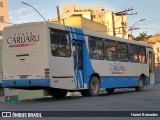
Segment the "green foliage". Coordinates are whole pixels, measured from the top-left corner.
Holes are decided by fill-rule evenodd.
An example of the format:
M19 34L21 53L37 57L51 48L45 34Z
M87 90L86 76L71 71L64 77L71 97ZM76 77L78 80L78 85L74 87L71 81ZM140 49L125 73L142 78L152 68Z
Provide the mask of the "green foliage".
M150 38L151 37L153 36L151 35L147 35L147 33L146 32L142 32L144 33L140 33L137 37L133 38L138 41L144 42Z

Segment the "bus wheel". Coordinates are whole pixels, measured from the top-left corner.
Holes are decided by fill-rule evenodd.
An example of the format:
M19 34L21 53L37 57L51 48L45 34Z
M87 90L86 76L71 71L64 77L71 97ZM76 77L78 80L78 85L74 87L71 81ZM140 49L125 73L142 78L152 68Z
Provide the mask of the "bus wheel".
M138 93L138 91L143 91L144 87L144 83L145 77L140 77L139 82L139 86L136 86L135 89Z
M106 90L108 93L109 94L113 94L115 89L113 88L106 88Z
M52 95L53 97L58 98L64 98L66 96L67 92L67 90L58 89L54 89Z
M89 89L85 90L83 90L82 89L81 94L83 97L92 96L98 96L99 95L100 83L99 79L95 76L93 76L90 78L89 85Z
M90 96L98 96L99 95L100 83L99 79L95 76L93 76L90 78L89 85L89 90L88 91Z

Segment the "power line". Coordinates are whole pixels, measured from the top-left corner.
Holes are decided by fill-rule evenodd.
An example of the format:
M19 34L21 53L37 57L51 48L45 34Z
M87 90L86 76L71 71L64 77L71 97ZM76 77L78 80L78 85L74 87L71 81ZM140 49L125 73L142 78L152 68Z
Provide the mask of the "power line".
M147 29L156 30L160 30L160 28L139 28L142 29Z
M149 20L145 21L146 22L142 24L143 26L156 24L159 23L160 23L160 17L155 17L157 18L153 18Z

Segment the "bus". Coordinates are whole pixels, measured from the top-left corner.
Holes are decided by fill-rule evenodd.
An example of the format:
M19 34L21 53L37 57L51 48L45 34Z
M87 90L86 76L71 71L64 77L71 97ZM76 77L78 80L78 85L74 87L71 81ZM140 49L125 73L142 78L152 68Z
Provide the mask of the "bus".
M3 69L2 78L2 85L4 88L27 89L43 89L47 91L54 97L65 97L68 91L77 91L81 92L82 96L95 96L99 95L100 89L105 89L110 94L112 94L116 88L135 88L136 91L142 91L144 87L150 85L155 84L154 71L154 53L153 49L151 45L136 41L124 39L103 34L87 30L57 24L48 22L34 22L32 23L26 23L12 26L4 28L3 51L3 56L2 60L3 64L2 71Z

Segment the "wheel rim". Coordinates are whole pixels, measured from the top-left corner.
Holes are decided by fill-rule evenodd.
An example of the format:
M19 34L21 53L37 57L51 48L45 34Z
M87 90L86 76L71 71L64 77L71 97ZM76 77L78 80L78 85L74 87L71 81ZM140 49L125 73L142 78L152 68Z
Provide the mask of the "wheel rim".
M95 78L94 78L92 83L91 86L91 90L94 95L96 95L98 93L99 89L98 85L99 87L99 83L97 79Z
M140 79L139 84L140 89L143 89L144 85L143 80L141 80Z

